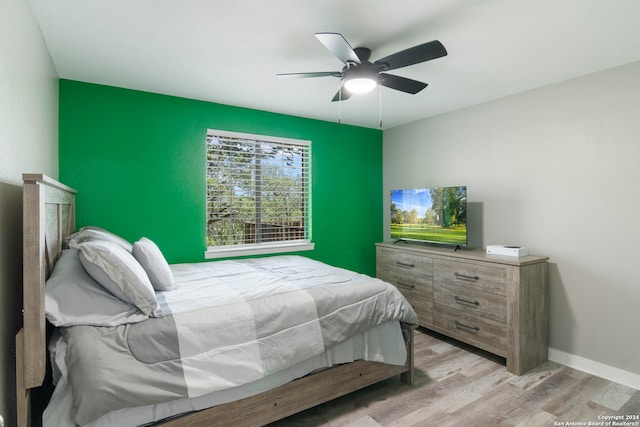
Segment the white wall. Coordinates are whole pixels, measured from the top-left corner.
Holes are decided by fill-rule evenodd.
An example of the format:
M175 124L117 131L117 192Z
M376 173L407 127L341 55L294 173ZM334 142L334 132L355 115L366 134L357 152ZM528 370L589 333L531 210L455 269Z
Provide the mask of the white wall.
M550 358L640 388L640 218L640 61L625 66L597 73L385 131L384 136L384 157L385 225L389 220L388 193L390 189L434 185L468 185L471 243L478 248L490 244L513 244L527 246L531 253L550 256Z
M21 173L26 172L41 172L58 178L57 124L58 80L51 61L32 14L29 4L26 0L1 0L0 5L0 413L8 427L15 424L15 334L21 326L22 284L22 195Z

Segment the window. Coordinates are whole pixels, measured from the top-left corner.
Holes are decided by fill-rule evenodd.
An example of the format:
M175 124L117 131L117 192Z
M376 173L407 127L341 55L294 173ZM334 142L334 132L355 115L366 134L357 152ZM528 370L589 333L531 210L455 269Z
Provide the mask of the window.
M312 249L310 220L311 212L311 141L306 141L214 130L208 130L206 142L207 148L207 251L204 257L211 258L238 255L247 255Z

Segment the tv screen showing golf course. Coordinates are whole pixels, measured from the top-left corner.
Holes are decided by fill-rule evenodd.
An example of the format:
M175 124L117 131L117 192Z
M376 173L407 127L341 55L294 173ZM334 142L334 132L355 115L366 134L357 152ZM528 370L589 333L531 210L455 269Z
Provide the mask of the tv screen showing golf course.
M462 246L467 244L467 186L453 186L449 187L440 187L391 190L390 219L390 226L391 238L402 240L407 240L458 245Z

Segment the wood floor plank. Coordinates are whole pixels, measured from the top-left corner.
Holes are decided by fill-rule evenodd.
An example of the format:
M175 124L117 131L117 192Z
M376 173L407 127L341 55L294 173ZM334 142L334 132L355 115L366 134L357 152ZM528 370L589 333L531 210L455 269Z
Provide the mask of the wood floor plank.
M607 381L605 386L598 395L593 397L591 400L613 410L617 411L635 394L636 390L623 385Z
M515 395L513 399L498 409L504 416L513 425L524 423L541 411L557 417L558 414L552 413L545 409L550 405L556 404L560 401L567 400L562 398L563 391L571 390L583 379L585 374L575 375L578 371L571 370L566 367L549 376L546 381L539 383L534 387L523 391L519 394Z
M561 390L554 393L549 403L541 409L558 417L565 416L567 412L571 411L576 405L585 404L590 401L591 397L596 395L598 391L603 385L604 380L590 375L584 374L582 378L573 385L565 387Z
M521 376L515 376L511 379L510 383L523 389L531 389L559 371L565 367L552 361L548 361Z
M572 421L586 423L593 422L591 423L597 422L599 416L606 416L615 415L617 412L591 401L585 402L587 403L574 405L573 408L564 415L558 417L558 421L564 421L566 424Z
M516 376L506 371L505 360L438 334L420 329L416 332L415 351L416 380L413 388L395 379L391 379L319 406L272 424L271 427L421 427L426 426L451 427L551 427L570 422L597 422L600 415L640 415L640 391L551 362L547 362L522 376Z
M630 415L633 414L640 414L640 391L636 390L630 398L620 409L617 413Z
M549 426L553 426L555 421L557 421L557 417L548 413L544 411L539 411L530 417L524 420L518 422L512 425L515 427L530 427Z
M482 377L475 378L475 380L465 385L463 389L456 393L450 396L452 403L448 409L448 413L455 413L458 411L464 411L468 405L484 397L505 389L504 387L500 387L502 384L506 383L510 376L510 374L503 370L495 370ZM504 397L511 398L512 394L510 391L508 396Z

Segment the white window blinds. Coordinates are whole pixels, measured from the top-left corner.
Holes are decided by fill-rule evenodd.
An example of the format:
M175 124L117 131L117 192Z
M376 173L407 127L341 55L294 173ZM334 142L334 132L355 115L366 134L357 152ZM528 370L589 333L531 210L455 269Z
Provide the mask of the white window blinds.
M214 130L207 130L207 244L208 248L233 245L273 245L279 243L310 242L311 172L311 141L306 141Z

